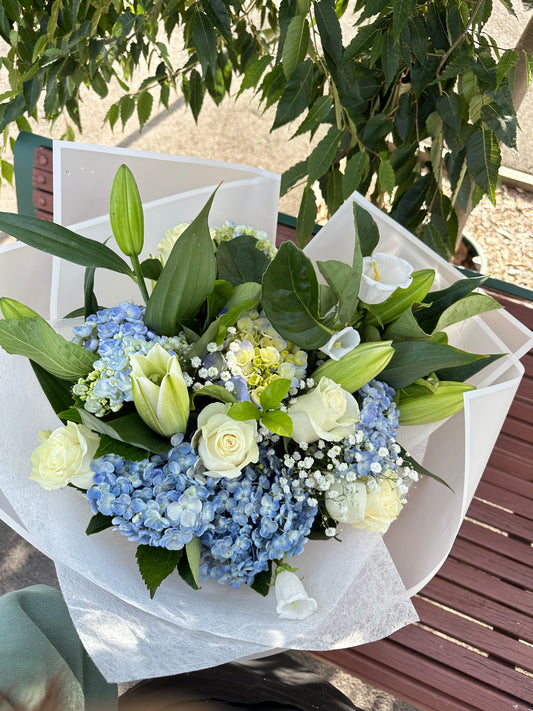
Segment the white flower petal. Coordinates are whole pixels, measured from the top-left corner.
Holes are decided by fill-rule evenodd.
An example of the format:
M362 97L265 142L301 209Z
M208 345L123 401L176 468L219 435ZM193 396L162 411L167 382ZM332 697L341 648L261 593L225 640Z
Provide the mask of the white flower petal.
M302 583L296 574L286 570L284 570L276 575L275 584L275 588L277 603L276 611L281 618L302 620L309 616L317 609L317 605L316 601L308 596Z

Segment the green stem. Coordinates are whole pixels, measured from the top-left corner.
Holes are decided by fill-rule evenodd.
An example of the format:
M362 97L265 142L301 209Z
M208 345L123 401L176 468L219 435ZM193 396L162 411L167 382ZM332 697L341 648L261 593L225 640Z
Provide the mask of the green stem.
M139 286L143 299L146 305L148 302L149 296L144 279L138 257L138 255L130 255L130 257L138 286Z

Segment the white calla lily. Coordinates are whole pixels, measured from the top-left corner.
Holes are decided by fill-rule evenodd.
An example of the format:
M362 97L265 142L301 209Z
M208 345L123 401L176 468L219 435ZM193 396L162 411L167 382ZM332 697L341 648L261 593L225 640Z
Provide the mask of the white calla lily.
M383 302L398 288L406 288L411 284L413 268L407 261L397 256L376 252L372 256L363 258L363 270L359 292L360 300L367 304L378 304Z
M337 361L360 344L361 339L358 331L350 326L348 326L332 335L328 342L318 349L333 360Z
M316 600L308 596L304 587L301 581L296 574L287 570L283 570L276 574L275 585L275 590L277 602L276 611L281 618L303 620L314 612L317 608Z

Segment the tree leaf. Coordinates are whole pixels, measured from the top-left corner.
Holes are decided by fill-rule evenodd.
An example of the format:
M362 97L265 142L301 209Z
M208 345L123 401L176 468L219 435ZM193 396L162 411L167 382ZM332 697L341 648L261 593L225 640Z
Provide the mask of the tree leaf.
M304 110L308 108L312 95L314 74L315 70L312 60L306 58L294 71L285 88L278 103L272 129L276 129L297 118Z
M341 64L343 51L342 32L340 23L334 8L328 0L321 0L313 3L315 18L325 56L336 66Z
M279 410L275 410L264 413L260 422L272 432L281 436L290 437L293 431L293 424L292 420L288 414Z
M344 200L347 199L354 191L358 189L362 181L367 175L369 167L369 161L368 154L364 151L356 153L349 158L346 164L342 182Z
M500 150L497 139L492 131L482 126L473 134L467 144L467 151L466 155L468 172L477 185L488 195L494 205L496 201L496 191L498 176L498 172L501 162Z
M444 94L437 99L436 106L438 113L444 122L453 129L460 132L462 120L462 109L460 97L455 92L451 92L447 94Z
M197 51L199 60L204 74L209 66L214 74L216 70L217 48L217 36L211 21L204 12L198 11L195 14L193 24L193 38Z
M315 194L310 185L307 185L304 190L297 220L296 231L296 237L298 244L302 247L306 244L310 237L316 224L317 208Z
M331 98L325 95L322 95L317 98L312 105L307 115L298 128L293 137L304 134L309 130L313 136L320 124L325 123L332 111Z
M318 281L311 260L291 242L284 242L263 276L263 291L262 304L267 317L276 331L285 338L307 350L318 348L328 340L331 334L323 325L319 316L319 294Z
M141 545L137 546L136 557L140 574L150 593L150 598L153 599L156 591L160 585L177 567L182 555L182 550L171 550L158 546Z
M0 227L3 231L21 241L35 248L74 263L87 267L104 268L132 276L132 271L126 262L117 254L105 245L90 239L81 236L62 226L30 216L0 212Z
M272 61L272 57L269 55L262 55L264 56L255 59L255 60L248 62L237 96L239 96L246 90L252 88L256 88L263 73Z
M487 276L480 276L478 277L466 278L458 280L442 290L427 293L423 299L418 299L429 306L421 309L416 312L417 320L427 333L434 331L441 315L445 310L456 302L469 294L475 289L481 286L486 280Z
M158 435L146 425L136 413L119 417L106 421L93 415L82 408L77 408L82 420L83 424L99 434L106 435L121 442L133 445L149 452L160 454L168 454L170 447L169 441Z
M378 171L378 177L379 183L382 189L387 193L391 194L394 189L395 185L395 178L394 171L390 162L387 158L381 158Z
M305 177L307 176L307 159L299 162L288 169L282 174L281 179L280 195L282 196L286 194L288 190Z
M252 235L240 235L231 240L220 243L216 256L218 278L226 281L235 286L249 282L261 283L262 276L269 263L268 257L262 251L257 248L257 241Z
M309 183L318 179L328 171L335 157L343 132L332 125L325 137L321 139L308 158L308 165Z
M362 257L370 256L378 245L379 239L379 230L374 219L366 209L354 202L353 207L354 223L356 238L359 244Z
M81 346L66 340L59 334L43 319L39 316L28 318L0 320L0 344L8 353L25 356L36 363L53 376L68 381L74 381L86 375L91 371L96 355L86 350Z
M413 13L413 0L393 0L393 7L392 11L393 21L393 35L395 40L397 40L408 20Z
M194 317L204 301L214 288L216 277L216 262L208 222L208 216L216 191L215 191L200 212L186 229L175 243L158 280L147 303L144 319L145 325L162 335L171 335L175 333L177 323Z
M290 21L283 46L282 57L282 64L285 77L289 79L298 65L306 58L310 38L309 33L309 25L307 19L302 15L297 14Z
M153 97L151 93L147 91L143 91L138 97L137 102L137 112L139 124L141 129L146 123L150 117L152 111L153 103Z

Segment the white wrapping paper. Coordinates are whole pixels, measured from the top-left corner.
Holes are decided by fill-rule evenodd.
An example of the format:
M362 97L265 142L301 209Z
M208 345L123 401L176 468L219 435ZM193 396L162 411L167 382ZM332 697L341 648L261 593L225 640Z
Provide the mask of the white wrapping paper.
M308 593L318 601L318 611L304 621L279 620L275 612L275 595L262 598L249 589L231 590L210 582L194 593L177 575L166 579L152 601L136 569L135 545L110 529L88 538L84 532L92 513L82 495L71 489L47 492L28 478L38 430L60 424L36 383L26 359L0 354L0 517L55 561L62 590L83 643L109 681L127 681L203 668L250 655L263 655L281 648L317 650L348 647L382 638L417 618L408 598L436 573L449 551L512 400L523 371L517 358L531 346L531 334L509 315L493 312L470 321L467 328L455 328L452 343L467 350L511 353L477 377L478 390L466 395L465 410L437 427L401 429L400 441L454 488L455 494L426 478L410 494L409 503L385 537L348 528L342 532L342 543L310 541L297 563ZM211 224L220 224L226 218L266 230L273 241L277 219L278 177L253 168L112 149L60 143L54 145L55 219L89 237L103 241L110 233L107 204L113 173L123 161L135 172L145 204L146 255L154 251L165 230L196 215L222 177L224 181L216 196L210 218ZM14 263L14 249L0 253L0 293L16 297L54 319L81 305L83 269L55 259L52 271L39 263L43 281L38 298L29 299L33 285L17 261L19 280L7 280ZM352 197L373 213L381 232L380 249L408 258L415 268L432 267L438 269L438 289L459 278L454 269L357 194ZM352 208L350 199L306 249L312 259L351 259L353 240ZM102 270L97 275L96 290L99 302L107 306L138 295L128 279ZM34 250L18 247L17 259L26 252L31 271ZM45 296L47 279L52 293L49 307ZM16 294L3 286L17 286Z

